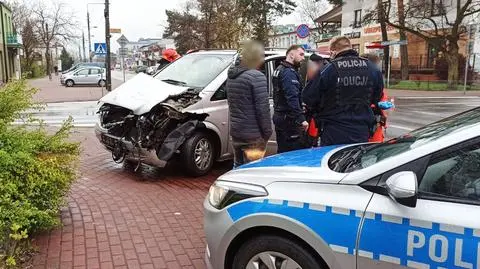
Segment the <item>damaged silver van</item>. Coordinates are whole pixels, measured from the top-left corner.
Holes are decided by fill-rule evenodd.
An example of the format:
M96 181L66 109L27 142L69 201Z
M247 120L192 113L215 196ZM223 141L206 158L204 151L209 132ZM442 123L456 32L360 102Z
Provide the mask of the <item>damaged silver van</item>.
M112 154L113 160L117 162L128 161L139 165L143 163L163 168L175 155L179 157L186 171L193 176L200 176L209 172L215 161L221 161L233 158L233 151L230 139L228 106L225 87L228 69L238 55L236 50L207 50L187 54L163 69L153 77L142 74L136 76L102 98L99 103L98 120L95 130L98 139ZM274 70L285 57L284 51L266 51L265 64L261 70L268 77L270 94L272 93L271 78ZM276 148L275 136L269 142L269 152L274 152Z

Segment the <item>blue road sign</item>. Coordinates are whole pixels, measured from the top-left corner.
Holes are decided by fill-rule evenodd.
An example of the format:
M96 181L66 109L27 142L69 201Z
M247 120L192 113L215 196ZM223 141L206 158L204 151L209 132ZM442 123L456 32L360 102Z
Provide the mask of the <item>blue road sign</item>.
M304 39L302 38L307 38L310 34L310 30L309 26L305 24L302 24L297 27L296 33L298 37Z
M94 53L97 55L105 55L107 53L106 44L107 43L94 43Z

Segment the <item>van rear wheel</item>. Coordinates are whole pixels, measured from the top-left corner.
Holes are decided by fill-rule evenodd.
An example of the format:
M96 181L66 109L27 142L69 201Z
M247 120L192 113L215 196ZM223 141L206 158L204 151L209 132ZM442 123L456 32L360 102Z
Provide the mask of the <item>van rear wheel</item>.
M193 134L190 138L186 140L182 147L182 158L184 165L185 163L187 173L192 176L196 177L205 175L212 169L215 159L216 154L216 150L212 138L207 134L202 132L198 132Z

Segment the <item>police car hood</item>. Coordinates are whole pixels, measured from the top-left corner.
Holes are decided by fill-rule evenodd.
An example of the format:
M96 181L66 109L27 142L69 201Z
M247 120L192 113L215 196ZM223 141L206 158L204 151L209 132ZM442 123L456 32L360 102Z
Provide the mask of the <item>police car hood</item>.
M330 183L335 184L341 181L347 175L332 171L328 166L328 160L332 154L347 146L329 146L327 147L315 148L295 151L274 155L239 167L221 176L219 180L247 183L252 184L265 186L278 181L301 182L309 182Z

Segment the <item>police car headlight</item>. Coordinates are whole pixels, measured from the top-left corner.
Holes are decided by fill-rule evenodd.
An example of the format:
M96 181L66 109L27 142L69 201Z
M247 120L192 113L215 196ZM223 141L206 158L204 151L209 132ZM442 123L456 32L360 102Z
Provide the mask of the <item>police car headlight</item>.
M254 185L241 183L228 182L222 181L216 181L210 188L208 195L208 199L210 204L217 209L222 209L236 202L249 198L267 196L268 192L261 186Z

